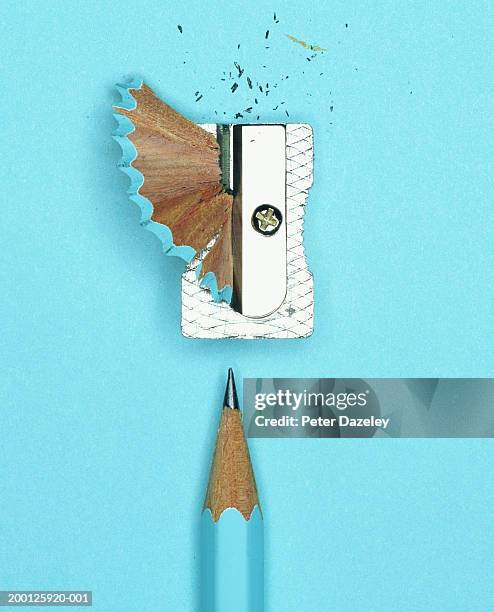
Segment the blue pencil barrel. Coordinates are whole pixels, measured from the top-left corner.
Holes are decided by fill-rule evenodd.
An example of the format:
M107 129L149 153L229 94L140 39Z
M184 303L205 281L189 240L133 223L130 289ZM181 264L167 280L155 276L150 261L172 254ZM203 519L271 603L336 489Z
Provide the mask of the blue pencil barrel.
M245 519L241 512L233 508L226 509L215 524L209 509L205 509L202 515L201 534L201 612L262 612L264 608L263 523L260 510L256 505L249 520Z

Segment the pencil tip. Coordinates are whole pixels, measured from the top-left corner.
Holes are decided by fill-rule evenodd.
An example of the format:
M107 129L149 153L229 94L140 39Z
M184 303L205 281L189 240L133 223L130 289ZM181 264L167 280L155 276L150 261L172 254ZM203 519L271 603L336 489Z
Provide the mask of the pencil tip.
M232 368L228 368L228 377L224 401L224 407L232 409L239 409L239 406L234 377Z

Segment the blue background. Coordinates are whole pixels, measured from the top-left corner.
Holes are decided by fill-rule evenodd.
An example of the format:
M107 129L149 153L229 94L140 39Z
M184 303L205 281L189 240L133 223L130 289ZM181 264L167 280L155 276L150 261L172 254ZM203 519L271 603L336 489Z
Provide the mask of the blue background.
M3 0L0 7L1 137L1 302L0 589L92 589L97 612L175 610L196 611L198 582L197 526L227 367L234 366L238 377L335 377L491 376L494 371L493 133L493 11L490 2L393 1L269 2L23 2ZM113 83L136 72L182 112L198 122L214 121L217 108L231 121L241 102L220 79L236 59L250 68L266 64L266 77L290 74L281 91L292 120L312 123L315 133L315 184L310 194L305 239L316 286L315 333L308 341L190 341L180 336L180 262L161 256L159 241L138 226L138 209L126 201L127 178L116 169L120 149L111 139ZM494 500L493 451L491 440L253 440L251 446L266 514L268 611L383 610L486 610L494 608L492 508ZM329 49L310 64L304 50L284 37L285 32ZM280 111L268 111L263 120L283 120ZM264 48L266 30L271 29L269 51ZM196 89L206 94L200 102L193 101Z

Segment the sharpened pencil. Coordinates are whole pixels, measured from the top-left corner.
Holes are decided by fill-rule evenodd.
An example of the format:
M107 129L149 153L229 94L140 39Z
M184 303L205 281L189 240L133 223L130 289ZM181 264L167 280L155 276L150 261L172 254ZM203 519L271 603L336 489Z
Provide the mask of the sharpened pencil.
M202 587L201 594L202 612L262 612L264 607L263 582L263 524L256 485L244 432L232 370L229 369L225 397L202 515L201 534Z

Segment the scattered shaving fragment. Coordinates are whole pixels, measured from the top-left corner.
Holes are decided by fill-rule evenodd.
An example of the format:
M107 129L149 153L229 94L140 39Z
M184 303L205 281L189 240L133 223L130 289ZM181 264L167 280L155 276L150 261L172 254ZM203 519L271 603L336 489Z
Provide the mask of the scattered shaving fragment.
M290 39L293 42L300 45L304 48L313 51L317 53L323 53L328 50L319 46L308 43L291 35L287 34L286 33L286 37Z

